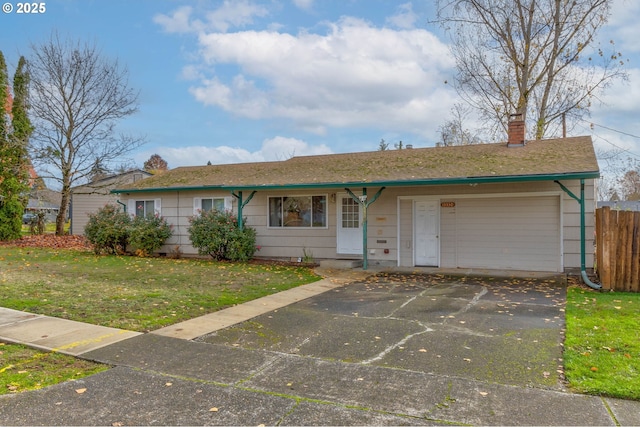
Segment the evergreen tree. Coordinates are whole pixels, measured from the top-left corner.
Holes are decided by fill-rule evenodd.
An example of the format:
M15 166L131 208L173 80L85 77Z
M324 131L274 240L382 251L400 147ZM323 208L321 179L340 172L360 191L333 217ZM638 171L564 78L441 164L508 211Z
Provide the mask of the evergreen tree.
M21 56L14 78L14 95L12 99L10 91L6 64L3 56L0 51L0 103L3 107L0 119L0 240L8 240L20 238L21 233L21 219L28 196L28 169L27 144L29 136L33 129L27 116L28 104L28 75L25 71L25 60Z

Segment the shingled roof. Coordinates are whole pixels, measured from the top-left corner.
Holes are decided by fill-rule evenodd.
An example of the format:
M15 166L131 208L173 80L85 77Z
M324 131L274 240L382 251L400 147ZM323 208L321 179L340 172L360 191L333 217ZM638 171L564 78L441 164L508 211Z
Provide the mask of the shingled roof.
M505 143L484 144L448 147L423 148L295 157L284 161L180 167L112 191L118 193L127 192L200 189L211 188L231 189L300 188L327 187L338 188L347 185L389 186L450 184L480 182L506 182L540 180L596 178L600 175L590 136L531 141L521 147L507 147Z

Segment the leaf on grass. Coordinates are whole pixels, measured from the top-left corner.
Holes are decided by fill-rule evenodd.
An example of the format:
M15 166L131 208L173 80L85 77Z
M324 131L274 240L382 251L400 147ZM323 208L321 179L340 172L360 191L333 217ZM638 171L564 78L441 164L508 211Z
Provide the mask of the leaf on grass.
M546 378L548 378L550 376L550 372L546 371L543 372L543 377Z
M624 357L630 359L631 357L632 356L628 353L626 353L625 352Z
M86 392L88 390L85 388L79 388L81 389L77 389L74 391L78 394L82 394Z
M593 366L589 369L594 372L598 371L598 368L594 366Z

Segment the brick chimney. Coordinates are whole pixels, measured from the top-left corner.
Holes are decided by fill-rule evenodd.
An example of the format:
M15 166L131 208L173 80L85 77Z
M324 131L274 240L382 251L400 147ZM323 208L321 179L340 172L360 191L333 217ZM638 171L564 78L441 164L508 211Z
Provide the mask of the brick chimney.
M508 128L508 138L507 147L517 147L525 145L525 124L522 114L512 114L509 119Z

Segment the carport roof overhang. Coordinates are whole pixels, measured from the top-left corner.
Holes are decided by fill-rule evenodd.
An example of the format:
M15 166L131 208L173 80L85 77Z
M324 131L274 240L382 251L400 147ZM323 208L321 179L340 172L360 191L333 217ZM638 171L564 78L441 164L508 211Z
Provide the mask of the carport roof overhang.
M220 190L233 191L242 191L315 189L341 189L347 187L405 187L447 185L460 185L502 183L516 183L546 181L555 181L589 179L600 178L599 170L583 172L551 174L512 175L502 176L475 176L469 177L435 178L404 180L362 181L340 182L309 182L278 184L223 184L188 186L175 186L150 188L115 189L110 192L118 194L139 193L184 191Z

